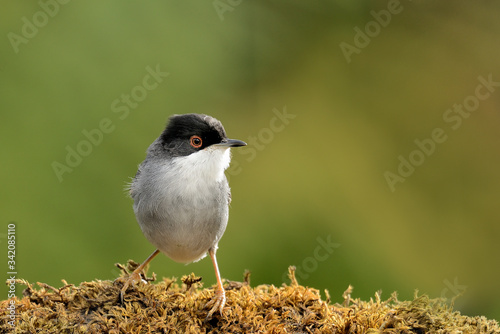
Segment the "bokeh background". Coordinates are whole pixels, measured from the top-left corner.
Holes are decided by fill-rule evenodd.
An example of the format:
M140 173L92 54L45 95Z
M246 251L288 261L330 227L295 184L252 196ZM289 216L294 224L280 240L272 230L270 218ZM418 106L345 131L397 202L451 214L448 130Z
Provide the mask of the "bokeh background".
M252 271L251 284L283 284L288 265L299 267L299 283L322 290L327 289L336 303L350 283L354 286L353 297L370 298L380 289L384 299L397 290L401 299L412 298L415 289L434 297L452 298L462 292L454 304L462 313L500 319L499 255L500 83L500 3L493 1L313 1L119 1L6 1L0 15L0 89L1 183L0 238L2 275L7 279L7 224L16 222L16 267L19 278L61 286L61 278L75 284L88 280L117 278L116 262L142 261L154 250L140 231L124 188L143 159L148 145L160 134L170 114L194 112L210 114L223 122L230 137L248 141L249 147L233 150L233 165L228 172L233 193L229 225L217 252L223 278L242 281L244 269ZM149 268L161 278L197 273L208 286L216 283L210 259L185 266L160 255ZM490 94L455 128L443 118L455 104L473 103L480 76L495 83L482 94ZM420 165L402 181L389 186L385 172L397 174L401 156L408 160L411 154ZM436 128L443 129L446 140L436 145L432 153L419 160L415 141L429 139ZM86 150L86 155L58 179L53 167L54 162L66 165L67 148ZM84 132L98 128L103 120L110 126L97 145L86 146ZM142 82L149 69L167 73L152 90L145 90ZM348 44L358 49L347 56L341 47ZM0 286L1 299L6 299L7 290ZM381 15L389 8L394 11L389 17ZM366 28L371 36L361 37ZM131 96L130 107L123 101ZM276 118L286 112L289 118Z

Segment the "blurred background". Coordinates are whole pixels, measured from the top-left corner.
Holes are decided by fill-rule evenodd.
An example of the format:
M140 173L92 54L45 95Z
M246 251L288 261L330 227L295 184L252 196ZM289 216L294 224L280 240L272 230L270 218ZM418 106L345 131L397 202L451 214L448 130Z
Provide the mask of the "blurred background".
M154 250L139 229L124 187L136 171L150 143L161 133L168 117L176 113L205 113L222 120L229 137L248 141L248 147L233 150L233 163L227 173L233 193L228 229L219 244L218 260L223 278L242 281L245 268L252 272L251 284L284 284L288 265L296 265L299 283L322 290L328 289L334 302L342 302L342 293L351 283L354 298L368 299L381 289L384 300L397 290L400 299L411 299L415 290L449 300L462 293L454 305L464 314L500 319L499 257L500 125L500 3L495 1L442 3L434 1L244 1L170 2L41 0L5 3L0 18L1 205L0 220L1 273L7 279L7 233L9 223L16 223L16 277L61 286L61 278L75 284L94 279L113 280L120 274L113 264L133 259L140 263ZM149 268L161 278L197 273L208 287L216 282L209 258L186 266L159 255ZM7 299L7 289L0 285L1 299Z

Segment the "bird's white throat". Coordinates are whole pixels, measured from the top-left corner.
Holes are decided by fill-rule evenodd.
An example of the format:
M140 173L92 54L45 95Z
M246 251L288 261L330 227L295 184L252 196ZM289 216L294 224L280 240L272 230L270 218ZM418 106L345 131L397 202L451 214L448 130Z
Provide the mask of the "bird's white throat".
M173 166L176 170L177 174L180 179L194 179L220 182L224 177L224 172L229 166L231 158L230 148L224 147L219 147L214 145L202 150L183 157L176 157L173 161Z

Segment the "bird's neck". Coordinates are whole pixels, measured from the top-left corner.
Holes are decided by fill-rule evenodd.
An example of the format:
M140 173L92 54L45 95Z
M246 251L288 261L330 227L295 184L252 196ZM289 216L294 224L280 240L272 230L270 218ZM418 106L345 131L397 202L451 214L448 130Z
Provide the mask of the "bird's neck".
M224 180L224 172L228 167L231 159L230 150L229 148L207 148L207 149L199 151L184 157L179 157L175 158L173 167L175 168L178 176L182 179L189 180L194 178L200 180L204 180L207 182L218 182Z

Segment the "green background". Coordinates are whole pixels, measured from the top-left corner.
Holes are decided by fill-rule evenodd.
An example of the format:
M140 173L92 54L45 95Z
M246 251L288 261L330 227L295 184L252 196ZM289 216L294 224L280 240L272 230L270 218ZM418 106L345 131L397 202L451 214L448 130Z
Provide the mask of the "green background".
M396 12L380 26L372 14L388 9L388 1L219 1L219 14L212 1L72 1L43 9L38 1L6 1L0 15L0 128L1 144L0 239L2 275L7 279L7 223L16 222L16 268L19 278L61 286L61 278L75 284L88 280L117 278L114 262L142 261L154 250L140 231L124 189L144 157L148 145L160 134L170 114L192 112L205 113L222 120L229 137L249 141L248 148L233 149L233 166L228 172L233 195L228 228L219 245L219 265L224 279L241 280L245 269L252 270L251 285L266 283L280 285L289 264L300 267L299 283L328 291L337 303L349 283L354 286L353 297L370 298L380 288L385 298L397 290L401 299L411 298L415 289L434 297L450 298L463 291L455 306L464 313L500 319L499 256L500 87L493 87L490 93L456 129L442 118L450 107L474 100L480 76L500 82L500 4L495 1L472 2L400 1ZM82 131L96 129L104 118L111 120L113 129L59 182L52 166L54 162L65 164L67 145L73 149L86 139ZM398 173L399 157L419 159L415 141L429 139L434 129L441 128L446 137L392 192L384 173ZM193 271L209 286L216 281L209 259L185 266L160 255L149 267L160 277L182 276ZM139 93L148 68L158 67L169 75L125 116L112 110L111 104L123 94ZM347 58L339 45L355 45L356 33L371 28L369 41L358 36L358 50ZM295 117L282 127L273 110L284 111ZM336 244L329 254L324 251L318 238ZM32 36L17 45L12 36L23 38L23 33ZM35 21L39 26L36 33L27 26ZM8 294L2 284L1 300Z

